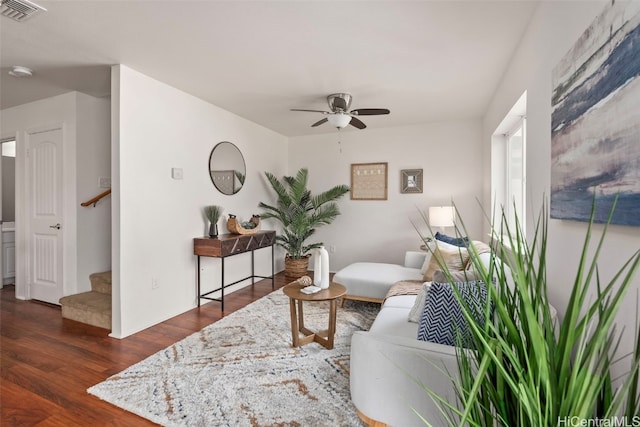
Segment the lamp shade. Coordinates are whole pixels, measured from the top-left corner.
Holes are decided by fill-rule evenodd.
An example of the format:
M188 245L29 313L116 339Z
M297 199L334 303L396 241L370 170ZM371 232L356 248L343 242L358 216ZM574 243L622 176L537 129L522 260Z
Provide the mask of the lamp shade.
M337 128L343 128L347 126L350 122L352 117L348 115L343 113L336 113L334 114L330 114L327 118L329 123L333 126Z
M434 207L429 207L429 222L430 226L435 227L453 227L455 219L455 210L453 206L436 206Z

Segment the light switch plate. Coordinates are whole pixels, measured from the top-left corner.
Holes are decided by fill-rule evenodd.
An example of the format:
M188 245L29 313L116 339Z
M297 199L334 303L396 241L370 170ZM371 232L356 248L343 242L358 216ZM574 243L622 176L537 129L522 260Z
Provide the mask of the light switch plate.
M172 168L171 171L171 175L173 179L178 180L182 180L183 178L183 172L182 168Z

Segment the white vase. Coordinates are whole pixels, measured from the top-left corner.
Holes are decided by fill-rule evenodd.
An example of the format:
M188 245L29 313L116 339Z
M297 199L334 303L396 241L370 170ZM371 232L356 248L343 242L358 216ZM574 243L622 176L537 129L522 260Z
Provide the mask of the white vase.
M329 288L329 256L327 250L322 246L317 248L315 253L314 260L314 285L315 285L323 289Z

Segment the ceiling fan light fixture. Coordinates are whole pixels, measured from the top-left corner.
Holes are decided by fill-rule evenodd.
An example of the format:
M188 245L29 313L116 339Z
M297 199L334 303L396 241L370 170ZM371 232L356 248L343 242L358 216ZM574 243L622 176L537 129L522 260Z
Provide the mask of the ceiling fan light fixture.
M312 124L311 127L316 127L328 122L332 126L338 129L342 129L350 125L360 130L364 129L368 126L357 117L362 116L384 115L390 113L390 109L374 108L363 108L350 110L352 96L347 93L336 93L328 96L327 99L330 111L310 109L301 109L295 108L290 111L294 111L320 113L324 114L324 118Z
M332 126L337 128L340 129L344 128L349 125L349 124L351 120L351 116L347 114L341 113L334 113L336 114L331 114L327 117L329 122Z
M30 77L33 75L33 71L29 68L22 66L13 66L9 72L8 73L9 75L20 78L25 77Z

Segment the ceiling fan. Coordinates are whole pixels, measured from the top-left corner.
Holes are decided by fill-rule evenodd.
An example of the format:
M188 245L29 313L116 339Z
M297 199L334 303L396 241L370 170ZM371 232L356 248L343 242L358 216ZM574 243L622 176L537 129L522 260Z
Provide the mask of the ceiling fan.
M362 121L358 119L358 116L377 115L383 115L391 113L389 109L371 108L365 108L349 110L351 104L352 96L347 93L336 93L328 96L327 99L330 111L302 109L291 109L291 111L314 112L325 114L327 116L310 126L315 127L327 122L339 129L346 127L349 124L359 129L365 129L366 125Z

